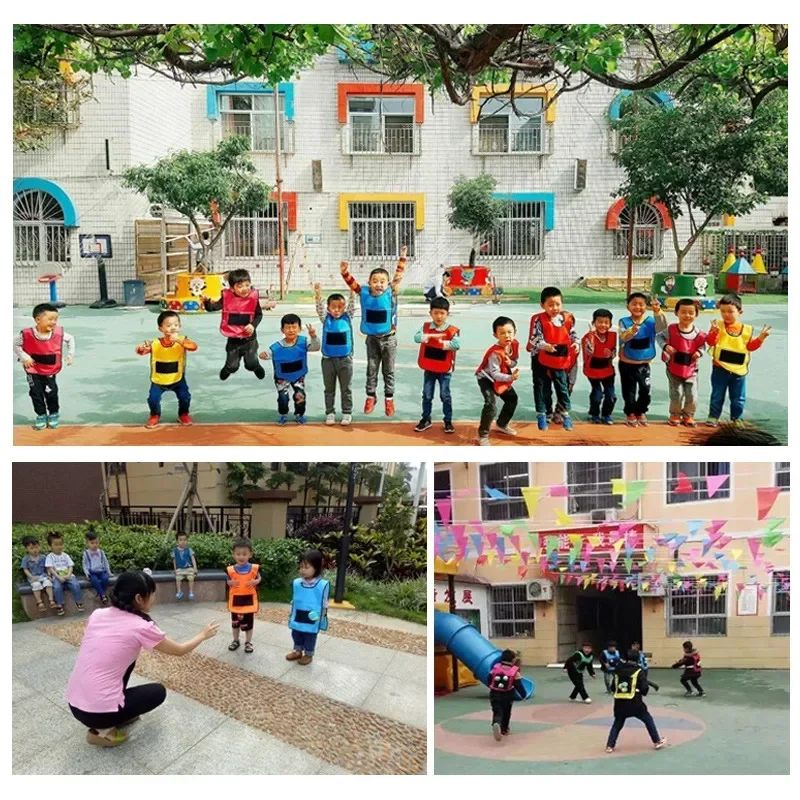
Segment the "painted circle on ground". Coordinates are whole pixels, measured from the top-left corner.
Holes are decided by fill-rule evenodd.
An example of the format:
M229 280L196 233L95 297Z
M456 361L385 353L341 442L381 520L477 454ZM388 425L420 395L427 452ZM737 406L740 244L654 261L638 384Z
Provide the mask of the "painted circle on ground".
M643 723L636 719L628 720L620 735L613 755L605 753L605 744L613 719L613 708L611 704L593 706L568 703L538 705L527 703L515 703L512 714L511 734L498 743L493 740L490 728L492 714L489 709L454 717L436 726L434 735L435 749L459 756L506 761L563 761L638 755L653 752L652 745ZM663 708L650 708L661 736L667 739L667 747L684 744L703 735L706 728L704 721L686 712Z

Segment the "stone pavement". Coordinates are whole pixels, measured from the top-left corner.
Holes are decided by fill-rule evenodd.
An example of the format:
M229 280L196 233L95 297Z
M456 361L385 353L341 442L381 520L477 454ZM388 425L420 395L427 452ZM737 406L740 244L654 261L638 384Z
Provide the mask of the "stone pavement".
M74 720L62 696L75 661L84 621L74 617L13 625L12 634L13 710L13 773L22 774L423 774L426 768L426 656L321 633L313 664L303 668L284 659L292 644L286 625L258 619L254 630L254 653L230 652L230 615L217 604L185 604L155 608L151 615L168 636L181 642L194 636L207 621L219 621L220 633L181 659L142 651L131 684L157 680L168 686L167 702L129 728L129 741L118 748L104 749L85 744L85 729ZM369 635L404 635L412 652L424 641L426 627L384 618L384 628L365 629ZM331 629L335 632L335 621L353 619L353 612L333 612ZM282 610L268 607L267 614Z

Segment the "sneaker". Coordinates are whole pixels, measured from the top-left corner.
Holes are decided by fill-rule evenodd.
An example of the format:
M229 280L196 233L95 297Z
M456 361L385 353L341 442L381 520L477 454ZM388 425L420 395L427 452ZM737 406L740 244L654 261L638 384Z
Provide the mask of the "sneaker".
M230 373L224 368L223 367L220 371L219 376L220 380L224 381L227 380L230 375Z
M352 415L350 414L343 414L341 422L342 427L343 426L350 426L352 422Z
M738 427L741 426L745 426L745 422L742 417L737 419L731 421L732 424Z
M658 750L663 748L666 744L667 743L665 738L662 738L659 742L655 743L654 744L654 749Z
M614 424L613 420L611 416L607 416L602 418L602 423L606 425L612 425Z
M548 428L548 422L547 417L544 413L537 414L537 426L540 431L546 431Z
M586 704L590 704L592 703L592 699L590 697L586 697L583 702Z
M444 433L451 434L455 432L455 428L450 420L445 420L443 425Z
M372 396L367 396L364 407L364 413L369 414L373 412L375 408L376 404L376 398Z
M615 748L613 747L607 746L605 750L606 753L613 753Z
M428 429L432 427L432 421L423 417L415 427L414 430L416 432L423 432Z
M673 416L671 415L668 420L668 425L675 427L681 424L681 417L676 415Z
M602 419L598 416L588 416L588 421L593 424L600 424Z
M704 691L700 691L702 692L698 692L697 695L698 697L702 697L705 696L706 692Z
M183 598L183 592L181 591L182 592L177 592L175 596L176 600L179 600Z
M42 415L36 417L33 427L34 430L44 430L47 426L47 415Z
M691 690L687 690L684 695L684 697L690 697L694 696L692 691Z
M634 415L628 415L626 418L626 425L633 427L637 427L639 423L637 417Z
M76 607L78 612L83 613L84 611L84 607L83 603L76 603Z
M189 591L188 598L190 600L194 600L195 598L195 597L194 593L190 592Z
M160 417L156 415L152 415L148 417L145 426L146 429L152 429L157 427L160 421Z
M563 429L568 431L573 430L573 423L570 414L563 414Z
M508 436L515 437L519 434L517 431L508 425L502 427L496 424L496 430L501 433Z
M101 599L101 601L103 604L104 605L108 605L109 603L109 599L105 594Z
M497 741L501 741L502 737L501 731L499 723L493 723L491 727L492 727L493 738Z
M709 417L704 424L708 427L715 428L719 427L719 419L717 418Z
M280 415L277 420L277 424L281 425L285 425L288 421L288 417L285 415Z
M490 440L488 435L483 435L485 436L479 436L478 443L479 446L491 446Z
M178 416L178 420L181 426L190 426L194 423L191 417L187 412L186 414L182 414Z
M51 414L47 419L47 427L53 429L58 428L60 423L60 416L57 412L56 414Z
M393 398L385 398L385 414L388 418L395 414L395 406Z
M308 421L305 415L295 415L295 419L298 424L304 424Z
M259 365L253 370L257 379L262 380L264 379L266 374L264 368Z
M649 424L645 415L638 415L636 418L639 425L645 427Z
M689 427L693 428L697 426L696 420L693 417L689 416L683 419L683 425Z
M331 413L326 415L325 424L329 426L335 425L336 423L336 418L334 413Z

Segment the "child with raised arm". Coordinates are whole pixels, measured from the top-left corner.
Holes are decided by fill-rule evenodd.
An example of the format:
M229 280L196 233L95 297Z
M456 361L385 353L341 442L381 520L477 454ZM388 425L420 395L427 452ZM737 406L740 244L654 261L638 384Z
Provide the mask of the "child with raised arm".
M367 355L366 396L364 413L373 413L377 400L378 371L380 367L383 375L386 416L393 416L395 412L394 402L397 312L397 291L406 268L407 246L402 246L394 276L391 280L389 274L384 268L373 269L370 273L367 286L361 286L349 272L347 262L341 262L340 271L345 281L352 291L360 296L361 315L360 332L366 335Z
M596 424L601 423L609 425L613 424L612 414L616 401L614 360L617 349L617 335L611 328L613 317L612 312L606 309L595 309L589 332L582 337L581 344L583 359L583 373L589 380L591 387L589 402L589 421Z
M46 565L46 557L40 554L39 540L33 536L25 536L22 543L26 550L26 555L22 559L20 565L30 586L36 602L38 611L43 613L46 609L41 594L43 589L46 593L50 609L57 609L53 594L53 584L48 575Z
M504 405L496 421L496 430L508 436L517 436L517 431L509 425L518 404L518 397L512 384L518 380L520 372L518 367L519 353L519 342L515 339L516 329L514 321L507 317L501 315L492 322L493 334L497 342L487 350L476 372L477 381L484 400L478 431L479 446L490 446L489 432L496 412L496 401L499 396Z
M164 393L170 391L174 392L178 401L178 422L184 426L189 426L193 423L189 414L191 397L185 375L186 371L186 353L198 350L197 344L180 333L181 323L179 315L173 311L165 311L160 313L157 319L157 327L162 336L151 341L147 340L135 349L140 356L150 355L150 389L148 397L149 417L144 427L152 429L159 425L161 414L161 399Z
M275 386L278 393L278 424L285 425L288 419L291 397L294 402L294 414L297 422L302 425L307 421L305 416L306 406L305 376L308 372L307 353L319 351L322 347L314 329L311 325L307 325L308 337L301 335L302 325L301 318L295 314L287 314L281 318L281 331L284 337L271 345L268 350L260 353L260 359L271 360L273 364Z
M352 320L354 313L355 295L351 290L347 306L343 294L336 293L329 295L325 304L323 304L321 285L318 283L314 285L316 311L322 325L321 349L322 353L322 370L324 389L326 425L334 425L336 421L335 409L336 387L338 381L341 398L342 417L341 424L348 427L352 421L353 402L352 393L353 363L353 341Z
M103 550L99 548L99 541L96 531L90 530L86 535L87 549L83 552L82 563L83 572L95 590L103 605L107 605L108 601L107 591L111 574L110 564Z
M61 371L63 359L68 367L73 363L75 354L75 342L73 337L58 325L59 310L49 303L40 303L33 308L32 315L35 323L33 327L24 329L17 334L13 346L15 356L21 362L26 374L31 399L36 417L33 428L38 431L47 428L56 429L60 422L60 407L56 376ZM64 345L67 349L66 360L63 356Z
M64 546L63 539L60 533L53 531L47 534L48 543L51 549L45 560L45 565L52 582L57 615L63 616L65 612L64 607L64 589L67 588L72 592L78 612L83 612L82 591L80 584L74 575L74 563L70 556L64 552Z

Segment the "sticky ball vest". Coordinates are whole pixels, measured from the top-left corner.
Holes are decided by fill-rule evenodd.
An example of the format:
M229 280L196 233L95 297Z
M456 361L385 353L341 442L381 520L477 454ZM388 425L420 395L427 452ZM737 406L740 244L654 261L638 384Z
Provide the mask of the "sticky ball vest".
M486 352L476 372L477 375L485 369L492 354L497 352L501 358L501 372L510 375L512 371L512 367L506 363L502 356L508 356L504 346L497 344L489 348ZM508 382L493 381L494 390L497 394L501 394L511 388L512 384ZM515 362L519 359L519 343L516 339L511 342L512 351L510 355L510 359Z
M235 583L229 587L228 600L228 609L233 613L245 614L258 612L259 606L257 587L248 587L246 582L257 579L259 571L259 565L251 564L249 573L237 573L233 565L227 568L229 579Z
M603 355L606 350L613 353L617 346L617 332L607 331L605 341L601 341L596 332L592 331L584 340L583 347L583 372L590 379L602 379L610 377L615 374L612 356ZM586 339L590 339L592 347L590 356Z
M312 587L304 586L301 578L296 578L293 582L293 591L292 606L289 624L291 629L309 633L317 633L321 630L326 630L328 626L327 616L323 616L323 603L325 592L329 585L328 581L321 579Z
M327 314L322 326L322 342L321 349L323 357L338 358L350 356L353 351L353 342L352 325L350 316L346 313L337 319Z
M732 335L728 332L723 321L719 320L714 323L719 330L718 340L712 350L712 357L715 362L733 374L743 376L747 374L749 369L750 353L747 349L747 345L752 338L753 330L751 325L743 325L740 335Z
M588 655L584 654L582 650L577 650L573 653L573 657L576 654L581 658L576 666L577 671L583 671L586 667L591 665L593 660L593 654Z
M518 666L513 665L509 665L498 662L492 668L489 675L489 688L494 691L503 692L509 692L514 690L514 682L520 671Z
M362 286L360 294L361 308L361 317L360 330L364 335L380 336L389 334L392 329L392 313L393 295L392 286L388 287L381 295L375 296L371 294L368 286Z
M222 315L220 330L223 335L230 338L247 338L248 334L245 333L245 326L252 324L259 302L259 297L257 289L251 289L250 293L244 298L238 296L231 289L223 289L222 294Z
M64 332L62 327L55 327L49 339L45 340L38 339L31 328L22 330L22 349L33 359L34 363L28 371L34 374L48 376L57 374L62 369Z
M637 669L629 678L621 680L619 675L615 675L614 680L614 699L631 700L636 696L638 679L642 669Z
M150 363L151 369L150 379L152 383L159 385L171 385L180 381L184 377L186 354L181 342L187 337L179 336L178 341L169 346L165 346L160 339L152 340L151 345Z
M551 317L543 312L532 317L530 325L529 340L529 346L532 339L537 319L540 324L545 342L555 347L555 352L548 352L540 349L537 353L538 361L542 366L559 370L566 370L570 368L570 348L571 342L570 333L574 325L574 317L569 312L562 312L563 324L557 326Z
M619 651L612 653L607 650L603 650L603 656L609 671L614 671L616 667L621 659Z
M440 338L421 343L418 358L418 367L431 372L443 374L451 372L455 366L456 350L444 349L440 346L440 342L449 341L459 334L459 330L451 325L444 331L438 331L432 323L426 322L423 326L423 335L435 333L440 334Z
M298 336L294 345L287 347L277 342L270 345L275 377L278 379L292 382L298 380L307 374L307 341L305 336Z
M652 360L656 356L655 343L655 338L650 331L650 328L640 327L639 331L633 337L622 344L622 351L627 359L634 361L639 361L644 362ZM632 327L632 321L628 328Z
M663 357L667 364L667 368L670 373L681 379L686 379L695 375L697 371L697 366L693 358L694 353L701 349L702 345L698 346L698 341L704 341L700 336L694 339L688 339L681 335L678 325L673 323L669 325L668 330L667 343L675 349L675 353L670 356L665 353Z

